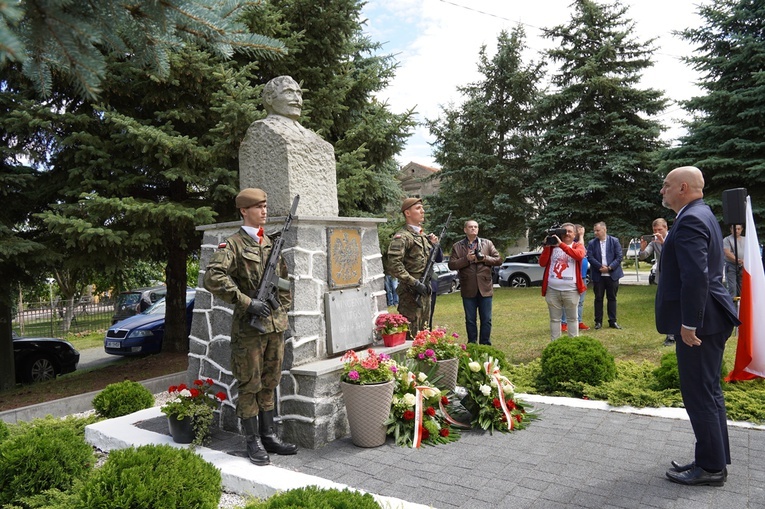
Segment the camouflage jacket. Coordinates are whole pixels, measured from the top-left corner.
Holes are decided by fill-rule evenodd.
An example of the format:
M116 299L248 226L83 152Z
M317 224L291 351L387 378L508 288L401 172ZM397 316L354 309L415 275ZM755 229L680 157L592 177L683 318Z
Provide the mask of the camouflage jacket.
M249 236L243 228L227 239L212 256L206 268L203 283L205 288L215 296L228 303L234 305L234 311L232 329L232 337L241 334L252 335L258 332L249 325L250 316L246 311L256 293L273 245L271 240L266 234L261 245ZM272 311L271 317L261 320L267 332L284 332L288 327L287 312L291 304L291 295L289 290L279 289L280 307ZM287 282L288 274L285 262L280 256L279 263L280 277Z
M406 226L395 234L389 245L387 256L389 274L398 279L400 283L411 286L422 277L432 246L425 234L413 232L409 227Z

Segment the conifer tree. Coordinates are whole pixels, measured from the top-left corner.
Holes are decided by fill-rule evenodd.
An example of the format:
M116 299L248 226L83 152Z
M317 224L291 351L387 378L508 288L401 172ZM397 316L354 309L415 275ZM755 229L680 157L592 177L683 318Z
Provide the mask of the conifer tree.
M556 47L546 55L560 69L550 78L554 90L540 103L539 116L543 133L540 146L531 161L535 176L529 197L537 207L538 214L530 223L532 237L541 241L544 229L566 221L580 223L589 229L596 221L605 221L611 235L630 237L644 232L661 211L659 190L661 185L650 156L663 145L659 138L663 126L647 117L662 112L666 102L660 90L638 88L641 72L651 65L651 41L639 42L633 37L634 23L626 18L627 9L618 2L606 5L587 0L575 0L572 19L566 24L545 30L545 37L556 40Z
M449 212L453 212L450 241L461 238L464 221L474 218L480 225L480 235L492 239L496 245L501 246L523 234L530 207L525 198L525 191L529 183L529 159L534 147L534 137L532 117L533 108L539 97L538 84L542 77L542 65L538 63L524 63L522 59L525 35L520 25L510 33L503 31L498 35L496 55L489 59L484 45L479 52L478 70L483 76L481 80L458 89L467 99L458 107L444 107L440 118L427 122L431 132L435 137L433 156L441 168L438 177L440 182L439 195L429 198L428 204L433 207L429 221L433 224L443 224Z
M661 168L665 173L678 166L691 165L699 167L705 175L705 199L721 217L721 194L725 189L745 187L751 196L755 215L765 218L765 104L765 3L753 0L716 0L710 4L701 6L699 11L705 22L702 26L685 30L682 35L697 46L697 50L686 60L703 75L699 84L704 93L685 102L683 107L694 117L687 124L687 135L680 139L680 143L663 154Z

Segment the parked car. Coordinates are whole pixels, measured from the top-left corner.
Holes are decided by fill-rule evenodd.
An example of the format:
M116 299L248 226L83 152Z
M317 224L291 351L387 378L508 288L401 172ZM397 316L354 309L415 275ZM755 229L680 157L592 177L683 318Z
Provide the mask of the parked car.
M656 274L657 264L658 263L654 262L651 268L649 273L649 277L648 282L649 280L649 285L654 285L659 283L656 280Z
M107 331L104 342L105 353L115 355L134 355L139 356L157 353L161 352L164 335L166 302L164 297L146 310L139 314L125 319L111 326ZM186 311L187 333L190 333L191 322L194 305L195 290L188 288L186 294Z
M437 295L455 292L459 287L458 271L450 270L447 263L444 262L434 263L434 277L437 277L438 285Z
M505 287L526 287L541 284L544 272L544 267L539 266L539 259L541 251L526 252L507 257L500 267L498 281L500 286Z
M640 239L633 239L629 242L627 250L626 248L623 255L624 259L631 259L633 260L638 257L641 248L640 243Z
M112 325L129 317L133 316L146 310L152 305L165 296L168 290L165 285L150 287L144 287L122 292L118 295L115 307L115 312L112 318Z
M56 338L34 337L19 337L14 330L12 334L16 380L22 383L31 383L53 379L57 376L75 371L81 355L70 342Z

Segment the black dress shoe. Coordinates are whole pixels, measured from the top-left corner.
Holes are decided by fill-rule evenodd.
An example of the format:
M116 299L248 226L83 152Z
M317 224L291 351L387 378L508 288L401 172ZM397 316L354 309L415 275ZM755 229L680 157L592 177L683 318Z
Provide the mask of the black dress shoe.
M715 486L723 486L725 482L723 471L713 473L705 470L695 465L693 468L680 472L672 470L667 471L666 474L670 481L680 484L692 486L702 485Z
M673 468L669 470L677 472L683 472L691 469L695 467L695 461L687 464L681 464L673 460L671 463ZM725 467L722 472L723 472L723 480L727 481L728 472L727 471L727 467Z
M598 330L602 328L602 324L597 322L596 322L594 326L594 329Z
M615 329L619 329L621 330L622 328L618 323L614 322L610 324L609 323L609 327Z

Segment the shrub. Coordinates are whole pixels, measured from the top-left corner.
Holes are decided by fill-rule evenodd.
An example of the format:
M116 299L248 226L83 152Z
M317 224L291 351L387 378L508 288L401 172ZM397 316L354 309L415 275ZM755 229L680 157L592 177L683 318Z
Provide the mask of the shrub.
M93 399L93 407L100 416L107 418L113 418L127 415L140 410L152 407L154 403L154 398L150 391L137 382L127 380L122 382L110 384Z
M568 385L568 392L576 396L581 396L581 384L598 385L605 381L609 381L614 379L616 372L615 362L613 357L600 342L593 338L584 336L561 338L551 343L543 350L541 358L541 371L539 379L539 387L553 392L564 391Z
M8 438L10 433L7 424L3 421L0 420L0 444Z
M297 509L301 508L322 509L381 509L379 505L371 494L364 494L346 489L341 491L337 489L321 489L315 486L308 487L291 490L277 494L264 501L250 503L243 509Z
M112 451L103 465L85 482L79 496L86 507L107 507L111 509L129 509L141 507L156 509L177 508L217 509L222 491L220 471L215 467L188 449L177 449L167 445L148 445L139 447Z
M659 366L653 372L655 380L655 386L658 390L675 389L679 389L680 387L677 359L675 352L669 352L662 355Z
M78 433L73 422L63 422L52 425L46 420L39 420L19 434L11 437L0 444L0 505L10 503L26 496L35 495L49 489L68 490L76 480L84 478L90 470L95 461L92 447L86 443L82 434Z

